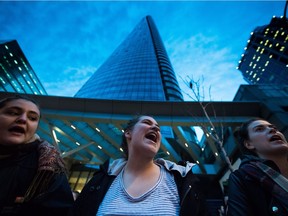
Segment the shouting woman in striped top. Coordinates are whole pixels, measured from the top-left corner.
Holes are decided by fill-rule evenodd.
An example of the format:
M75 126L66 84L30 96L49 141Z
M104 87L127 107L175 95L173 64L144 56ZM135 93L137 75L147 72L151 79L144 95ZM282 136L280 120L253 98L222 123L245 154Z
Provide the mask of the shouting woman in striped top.
M124 158L116 160L112 162L107 161L83 189L75 204L73 211L74 215L88 216L121 215L163 215L167 216L184 215L189 215L198 216L206 215L206 210L203 197L199 188L197 179L193 173L191 168L196 164L186 163L182 166L170 161L159 158L155 159L156 154L160 148L161 142L161 136L160 127L154 118L147 116L138 116L128 122L122 137L122 147L125 154Z

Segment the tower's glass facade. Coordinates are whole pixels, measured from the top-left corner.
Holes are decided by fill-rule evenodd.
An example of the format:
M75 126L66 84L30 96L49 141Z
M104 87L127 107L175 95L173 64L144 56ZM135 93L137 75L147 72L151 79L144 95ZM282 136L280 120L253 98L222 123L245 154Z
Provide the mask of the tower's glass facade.
M245 52L242 56L241 60L239 63L238 69L242 72L244 79L250 84L288 84L288 19L285 17L279 18L273 17L269 25L258 27L252 32L246 48L245 47Z
M25 56L16 40L9 41L0 41L0 91L7 92L13 92L31 94L43 95L47 95L45 90L41 83Z
M158 31L151 17L147 16L141 20L139 24L135 28L106 61L83 86L76 94L74 97L104 99L129 100L154 101L183 101L183 97L176 78L173 69Z

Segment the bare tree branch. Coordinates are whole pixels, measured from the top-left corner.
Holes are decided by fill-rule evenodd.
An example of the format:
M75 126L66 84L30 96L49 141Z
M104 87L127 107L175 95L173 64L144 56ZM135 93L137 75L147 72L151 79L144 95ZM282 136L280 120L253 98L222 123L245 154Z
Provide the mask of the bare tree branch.
M205 98L204 85L203 86L204 79L202 75L196 82L192 77L187 76L186 80L182 79L187 86L191 90L192 94L184 93L191 99L199 103L205 116L208 121L211 131L209 131L205 126L201 127L203 131L211 137L217 145L217 147L220 151L222 155L222 157L225 161L228 166L230 171L234 170L232 166L231 162L223 145L224 139L224 128L222 122L220 125L221 130L219 135L216 128L207 111L207 109L211 103L207 102L203 102ZM213 117L217 119L217 116L214 108L212 106L213 113ZM209 88L209 96L211 102L211 85Z

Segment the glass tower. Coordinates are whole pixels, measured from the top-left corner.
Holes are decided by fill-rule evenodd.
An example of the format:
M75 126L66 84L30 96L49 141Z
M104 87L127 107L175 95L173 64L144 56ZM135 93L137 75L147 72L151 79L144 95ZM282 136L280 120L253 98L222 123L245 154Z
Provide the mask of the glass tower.
M242 73L245 80L250 84L288 84L288 20L285 16L280 18L273 17L269 25L261 26L256 28L251 34L251 36L245 49L245 53L243 54L240 62L238 68Z
M31 94L44 95L48 95L41 83L28 61L25 56L16 40L12 40L10 41L0 41L0 91L7 92L13 92Z
M151 16L145 16L135 28L104 63L81 88L74 97L102 99L129 100L154 101L183 101L183 97L180 89L172 66L156 26Z

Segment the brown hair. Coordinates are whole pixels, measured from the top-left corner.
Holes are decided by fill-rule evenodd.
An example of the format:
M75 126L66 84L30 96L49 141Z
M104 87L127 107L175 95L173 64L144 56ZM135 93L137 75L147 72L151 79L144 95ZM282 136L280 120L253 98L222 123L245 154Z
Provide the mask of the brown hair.
M11 102L12 101L21 99L32 102L33 103L38 107L38 108L40 112L40 107L38 103L33 99L27 96L21 95L13 95L15 96L8 97L1 100L0 101L0 109L7 105L7 103Z
M123 150L124 155L125 159L128 159L129 152L128 151L128 145L125 134L128 131L133 130L133 129L136 124L140 119L140 118L144 116L145 115L138 115L132 119L128 121L126 127L124 129L124 133L122 135L122 140L121 147Z
M239 146L239 148L242 154L248 154L257 156L257 155L254 151L247 149L245 145L245 141L250 139L248 129L249 125L253 122L259 120L264 120L264 119L256 117L244 122L243 122L241 126L235 130L234 135Z

